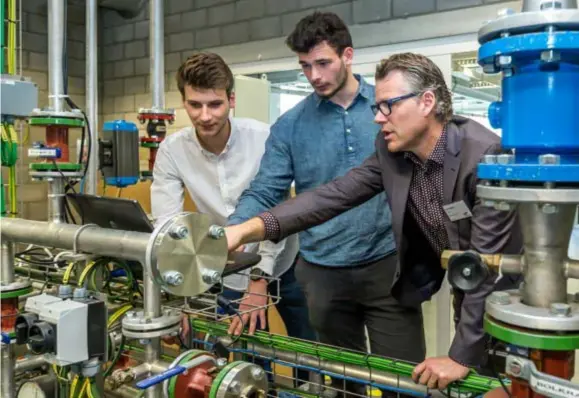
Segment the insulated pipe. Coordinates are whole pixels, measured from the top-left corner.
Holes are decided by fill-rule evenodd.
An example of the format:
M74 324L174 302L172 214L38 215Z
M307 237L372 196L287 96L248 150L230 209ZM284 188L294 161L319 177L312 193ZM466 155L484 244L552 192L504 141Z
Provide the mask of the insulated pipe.
M438 391L429 389L425 386L419 385L415 383L408 377L399 376L376 370L370 370L364 367L350 365L321 359L314 356L275 349L256 344L248 343L248 350L269 358L272 358L286 362L314 368L344 376L363 380L403 390L411 391L425 396L438 397L444 397L445 395ZM228 337L220 337L220 341L227 346L233 341Z
M63 52L64 30L66 26L66 21L64 21L64 14L65 0L52 0L48 2L48 41L49 49L49 98L50 108L56 112L62 112L64 109L64 88L63 65Z
M164 88L165 71L164 68L164 19L163 0L150 0L150 49L149 53L150 61L150 84L152 96L152 107L158 109L164 109L165 105Z
M98 66L97 30L98 20L98 9L97 0L87 0L86 5L86 69L87 73L86 80L86 106L91 146L85 184L85 189L87 194L96 194L97 188L98 162L98 84L97 80Z
M0 218L0 236L3 242L14 242L25 243L71 250L75 250L75 234L76 236L76 250L99 255L138 261L144 263L148 243L151 235L147 233L122 231L102 228L90 225L84 226L69 224L59 224L15 218Z

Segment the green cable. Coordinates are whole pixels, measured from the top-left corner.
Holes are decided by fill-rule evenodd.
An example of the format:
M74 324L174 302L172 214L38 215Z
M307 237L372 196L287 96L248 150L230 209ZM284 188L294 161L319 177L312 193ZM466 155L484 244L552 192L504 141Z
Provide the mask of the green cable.
M259 331L251 336L243 334L240 339L247 342L314 356L326 360L378 370L402 376L411 376L415 365L401 361L370 355L366 355L346 350L305 341L295 340L284 336L274 335ZM472 374L453 384L462 391L469 391L477 393L483 393L495 388L500 388L499 380ZM199 319L192 319L192 326L195 330L217 336L227 336L228 324L214 323Z

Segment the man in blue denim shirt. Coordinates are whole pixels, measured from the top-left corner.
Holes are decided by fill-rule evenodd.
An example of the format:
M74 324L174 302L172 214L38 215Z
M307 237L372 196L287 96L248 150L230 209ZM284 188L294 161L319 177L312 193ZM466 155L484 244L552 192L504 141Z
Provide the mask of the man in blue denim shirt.
M292 181L298 194L326 183L358 166L375 151L374 143L378 130L371 107L375 100L374 88L351 71L353 55L352 40L346 25L333 13L315 13L302 19L285 42L297 54L302 70L315 91L292 109L280 117L272 127L258 174L240 198L236 209L229 219L229 224L239 224L283 202L288 196ZM364 325L368 330L372 353L418 362L424 359L424 341L421 309L401 307L391 295L390 289L397 263L395 242L391 226L391 213L382 193L369 201L321 225L300 233L300 254L295 273L306 294L311 322L321 342L366 352ZM365 393L361 386L348 385L347 390L358 393Z

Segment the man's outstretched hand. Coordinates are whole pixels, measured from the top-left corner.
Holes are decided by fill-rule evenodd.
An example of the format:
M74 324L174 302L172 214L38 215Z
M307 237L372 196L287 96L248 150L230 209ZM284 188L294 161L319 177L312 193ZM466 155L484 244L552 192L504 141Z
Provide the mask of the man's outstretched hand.
M239 307L239 312L243 314L239 317L232 318L232 322L227 332L232 335L238 335L242 333L245 325L249 324L249 328L248 333L253 336L258 326L262 329L265 329L266 325L266 307L268 299L267 292L267 281L263 279L258 281L251 281L247 290Z
M231 252L237 250L246 243L257 242L264 240L265 234L265 226L261 218L255 217L241 224L225 227L225 233L228 245L228 250Z

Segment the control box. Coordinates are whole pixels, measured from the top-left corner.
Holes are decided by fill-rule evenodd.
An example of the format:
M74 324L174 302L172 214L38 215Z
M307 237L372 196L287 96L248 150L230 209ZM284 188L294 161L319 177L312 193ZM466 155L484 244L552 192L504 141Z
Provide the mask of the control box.
M58 297L43 294L38 296L28 298L25 307L26 312L18 316L15 327L17 344L27 344L32 352L38 355L42 354L47 362L60 366L65 366L82 362L94 358L106 360L107 317L107 310L104 302L93 298L70 299L64 300Z

